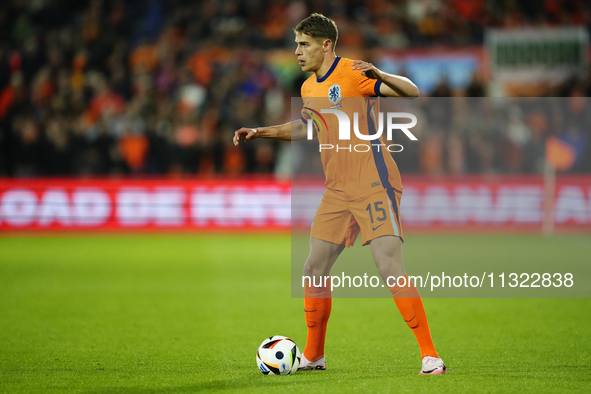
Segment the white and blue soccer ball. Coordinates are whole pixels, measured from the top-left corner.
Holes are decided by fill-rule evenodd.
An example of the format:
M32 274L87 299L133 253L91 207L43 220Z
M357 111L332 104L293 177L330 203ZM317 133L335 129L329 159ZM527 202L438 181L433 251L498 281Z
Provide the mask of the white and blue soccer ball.
M256 356L257 365L261 372L266 375L287 375L295 373L298 369L301 358L301 353L295 342L289 338L284 336L275 335L264 340L259 347Z

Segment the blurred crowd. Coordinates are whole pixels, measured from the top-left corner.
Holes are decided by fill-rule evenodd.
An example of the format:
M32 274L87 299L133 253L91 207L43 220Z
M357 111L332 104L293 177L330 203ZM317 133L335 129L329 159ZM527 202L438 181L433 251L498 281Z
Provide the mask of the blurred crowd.
M403 48L440 45L482 45L484 28L567 25L588 26L591 22L591 7L583 0L368 0L275 1L262 0L5 0L0 8L0 176L75 176L231 174L289 172L289 148L275 141L261 141L236 148L230 144L234 129L281 123L290 120L290 97L299 96L299 89L305 78L291 57L294 49L292 27L313 11L334 17L340 32L337 49ZM402 160L402 171L415 172L440 173L539 172L523 153L520 160L511 158L538 135L530 130L523 141L513 141L509 132L498 131L494 138L471 132L428 136L428 130L415 155ZM432 92L421 92L426 96L487 96L487 85L477 78L464 90L454 92L444 79ZM591 78L576 78L549 90L546 95L591 96ZM582 129L579 143L587 149L589 137ZM572 171L591 171L585 164L573 167ZM491 157L484 163L477 157L480 151ZM448 157L461 164L445 164ZM440 162L431 159L439 150Z
M591 114L588 110L590 103L587 97L574 96L569 97L489 98L420 98L413 106L413 112L422 120L414 132L421 143L403 142L404 151L393 155L403 173L418 173L435 175L448 174L457 175L469 173L476 174L499 174L544 173L547 143L550 139L553 152L551 160L557 168L573 173L591 173L591 141L590 137Z

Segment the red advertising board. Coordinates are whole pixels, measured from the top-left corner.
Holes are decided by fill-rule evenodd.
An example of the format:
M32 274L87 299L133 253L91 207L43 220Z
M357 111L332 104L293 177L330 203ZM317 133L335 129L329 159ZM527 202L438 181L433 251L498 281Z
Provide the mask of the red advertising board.
M272 180L156 180L0 179L0 231L31 230L62 231L163 231L290 231L292 223L301 228L309 228L324 189L321 181L291 183ZM402 222L405 227L432 228L483 228L490 229L511 227L517 230L527 228L541 228L546 214L545 204L550 203L555 226L559 228L591 229L591 176L557 178L554 195L546 196L542 178L537 176L488 178L480 177L444 178L406 177L401 206Z
M405 184L401 209L406 225L421 227L485 227L489 229L512 227L516 229L531 228L541 228L548 213L555 227L574 229L591 229L591 176L567 176L557 178L554 188L547 191L542 176L502 176L490 177L475 176L473 177L449 177L442 180L420 178L409 178Z
M200 230L248 230L290 230L290 182L264 181L237 181L105 180L44 179L26 180L1 179L0 184L0 230L73 230L77 231L96 230L122 231L155 230L191 231Z

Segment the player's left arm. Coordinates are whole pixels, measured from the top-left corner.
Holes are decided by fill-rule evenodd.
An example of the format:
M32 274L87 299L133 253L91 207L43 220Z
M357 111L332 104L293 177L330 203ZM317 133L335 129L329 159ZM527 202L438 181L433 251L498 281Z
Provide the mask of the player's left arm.
M358 60L352 63L353 70L360 70L361 75L365 76L370 79L375 79L381 81L382 83L379 88L380 95L390 97L417 97L419 94L419 88L411 81L408 78L387 73L380 70L371 63Z

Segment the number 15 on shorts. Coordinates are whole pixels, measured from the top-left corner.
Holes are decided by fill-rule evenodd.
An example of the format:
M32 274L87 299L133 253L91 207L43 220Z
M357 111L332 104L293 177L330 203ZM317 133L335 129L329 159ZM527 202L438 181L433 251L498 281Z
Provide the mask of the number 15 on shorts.
M386 210L382 206L384 201L377 201L372 204L368 204L365 211L368 211L372 226L372 230L374 231L382 225L385 223L376 223L375 222L382 222L386 221L387 217ZM376 224L378 225L374 227L374 222Z

